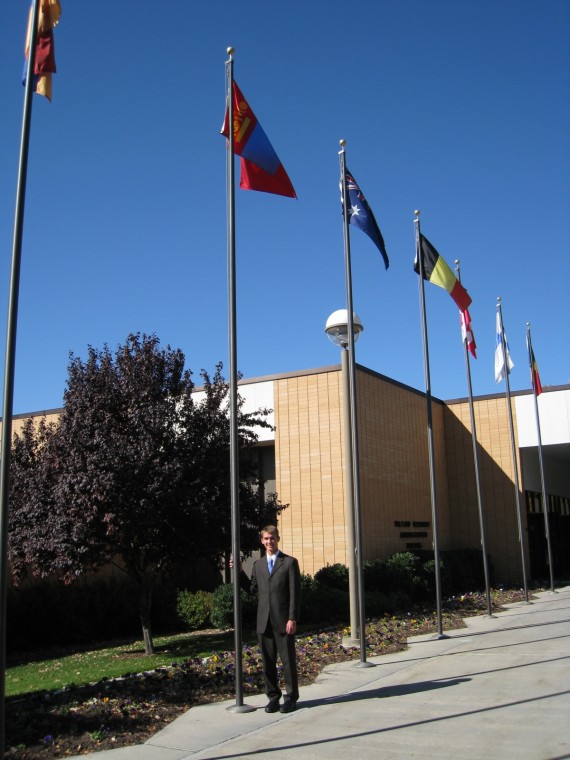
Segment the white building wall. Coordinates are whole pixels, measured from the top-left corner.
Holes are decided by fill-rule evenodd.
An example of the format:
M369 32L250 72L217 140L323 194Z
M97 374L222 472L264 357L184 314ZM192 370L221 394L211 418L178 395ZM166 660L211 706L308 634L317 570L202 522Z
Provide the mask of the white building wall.
M239 395L244 399L243 411L247 413L254 412L260 408L267 408L272 411L266 418L267 422L273 427L275 418L274 413L274 385L273 381L266 381L261 382L239 385L238 390ZM275 440L275 434L273 430L265 428L255 428L260 442Z
M541 438L543 446L570 443L570 391L565 389L560 391L544 392L538 396L538 404ZM514 397L518 434L518 444L519 448L538 446L534 400L533 393L527 395Z
M261 381L263 382L247 383L238 386L238 394L244 401L242 409L244 413L251 413L260 408L266 408L272 411L266 418L267 421L273 428L274 424L274 402L273 381ZM255 429L259 442L274 441L275 437L274 430L260 427ZM193 393L193 397L198 403L205 398L205 391L198 390Z

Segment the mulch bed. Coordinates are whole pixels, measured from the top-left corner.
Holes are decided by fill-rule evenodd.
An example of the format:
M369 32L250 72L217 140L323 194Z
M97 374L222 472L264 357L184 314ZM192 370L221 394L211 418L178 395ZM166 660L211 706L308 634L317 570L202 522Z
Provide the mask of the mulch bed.
M207 659L188 660L144 673L82 687L71 687L58 692L42 693L6 700L7 757L11 760L47 760L143 743L193 706L236 697L233 652L220 652ZM376 656L405 650L408 637L437 631L436 612L415 610L411 613L387 616L370 621L367 627L367 656ZM344 649L340 643L349 630L337 627L297 637L298 670L300 685L311 684L323 669L329 664L360 658L360 649ZM442 613L443 631L464 627L463 617L485 613L487 609L485 594L469 594L446 601ZM243 661L244 673L243 684L244 696L263 692L261 660L257 647L244 648ZM524 600L522 590L493 590L492 595L493 611L499 611L504 604Z

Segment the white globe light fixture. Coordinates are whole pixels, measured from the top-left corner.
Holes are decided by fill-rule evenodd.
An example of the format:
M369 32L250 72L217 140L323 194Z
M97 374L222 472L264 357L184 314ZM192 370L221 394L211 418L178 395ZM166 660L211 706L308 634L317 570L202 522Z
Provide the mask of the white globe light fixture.
M326 322L325 331L331 341L335 344L343 348L347 348L348 344L348 313L346 309L340 309L331 314ZM362 322L356 313L353 313L353 327L354 341L356 342L364 328Z

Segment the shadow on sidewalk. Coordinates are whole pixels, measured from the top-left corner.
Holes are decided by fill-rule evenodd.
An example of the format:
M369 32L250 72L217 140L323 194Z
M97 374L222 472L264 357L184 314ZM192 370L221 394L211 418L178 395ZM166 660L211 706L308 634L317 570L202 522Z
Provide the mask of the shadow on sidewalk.
M396 685L348 693L326 698L303 701L299 703L299 708L303 709L326 705L358 701L358 700L379 699L393 697L404 696L410 694L430 691L460 684L472 679L469 678L454 678L440 681L427 681L401 685Z
M495 713L509 708L527 704L535 704L542 701L567 697L570 692L564 691L546 694L509 702L492 704L485 707L464 710L459 712L432 716L425 719L391 725L384 727L344 734L340 733L323 738L311 739L283 744L271 744L268 738L268 746L248 751L247 757L256 757L278 752L282 750L296 750L300 753L328 745L333 745L337 742L347 742L364 737L379 736L383 734L436 723L456 720L475 715ZM302 703L301 707L328 704L356 699L364 699L377 696L379 691L382 696L404 694L413 691L421 691L422 684L427 691L434 687L432 682L421 682L407 687L396 687L392 689L379 689L359 694L351 694L328 700L318 700ZM228 746L229 753L211 755L208 760L229 760L246 757L243 753L234 753ZM469 679L454 679L442 684L436 684L435 688L447 685L453 685ZM559 760L566 759L568 755L554 757L550 760ZM303 753L298 755L303 758ZM292 712L291 717L296 714Z

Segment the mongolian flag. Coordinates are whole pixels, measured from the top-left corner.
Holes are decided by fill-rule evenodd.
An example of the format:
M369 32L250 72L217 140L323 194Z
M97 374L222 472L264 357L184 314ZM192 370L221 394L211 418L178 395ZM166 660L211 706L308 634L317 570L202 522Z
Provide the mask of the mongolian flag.
M59 0L39 0L38 24L34 65L34 91L51 101L52 93L52 74L56 72L53 34L53 30L59 21L61 14L61 8ZM28 64L30 53L31 28L33 9L33 1L30 10L26 37L24 70L23 75L23 84L25 85L28 73Z
M424 279L447 290L457 305L460 311L464 311L468 308L472 300L468 293L453 273L443 258L429 241L424 236L420 234L420 242L421 254L423 258L423 265ZM414 262L414 271L420 275L420 264L418 258L418 253Z
M234 153L240 156L241 173L239 186L243 189L261 191L296 198L296 194L291 182L281 162L251 108L234 80L233 84L234 146ZM229 135L228 110L227 108L221 133L227 138Z

